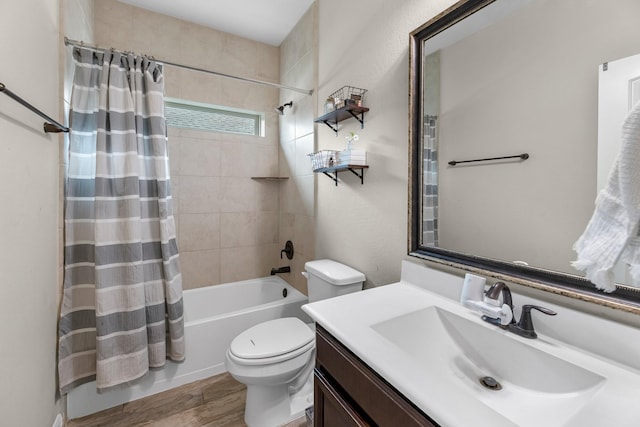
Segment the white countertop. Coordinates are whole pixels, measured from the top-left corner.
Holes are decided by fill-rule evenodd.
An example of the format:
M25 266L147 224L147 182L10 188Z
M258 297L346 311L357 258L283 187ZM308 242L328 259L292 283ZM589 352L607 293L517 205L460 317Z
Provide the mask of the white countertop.
M374 330L372 325L429 307L436 306L488 328L494 328L497 334L508 334L514 339L577 365L605 378L602 383L589 392L588 401L574 413L562 412L563 399L572 396L558 395L558 424L544 424L545 426L582 427L636 427L640 426L640 372L622 364L588 352L580 350L543 335L534 341L526 339L481 321L480 316L463 307L456 302L407 282L392 284L305 305L303 310L405 396L443 427L496 427L503 426L540 427L540 421L535 419L533 403L528 407L526 402L518 403L520 414L519 422L515 422L508 409L499 413L487 404L490 400L508 398L507 394L497 394L482 387L465 384L451 372L433 372ZM522 420L522 411L532 411L531 423ZM535 396L531 394L531 402L535 401Z

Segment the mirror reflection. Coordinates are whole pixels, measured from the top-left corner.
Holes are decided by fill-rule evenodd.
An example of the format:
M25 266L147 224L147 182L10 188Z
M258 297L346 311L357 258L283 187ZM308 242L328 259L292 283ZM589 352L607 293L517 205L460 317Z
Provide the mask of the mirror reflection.
M583 275L570 265L576 258L573 246L591 218L598 190L612 166L619 144L614 123L621 125L620 108L599 101L599 87L614 87L628 97L635 96L628 80L615 78L605 70L610 63L617 70L616 61L640 54L640 27L634 17L640 16L640 2L633 0L598 1L568 0L499 0L492 2L462 2L458 3L491 3L435 36L428 25L412 34L420 40L417 56L419 75L415 86L420 92L420 108L413 111L414 144L420 144L416 151L419 187L414 189L421 208L412 217L413 249L429 254L437 247L455 258L459 255L472 257L481 266L483 261L505 263L516 272L521 266L566 275ZM614 109L619 113L608 118L609 134L599 136L602 116ZM618 269L617 281L624 283L625 273L623 266ZM513 158L474 162L465 161L509 156ZM609 83L599 83L605 74ZM528 154L527 160L518 156Z

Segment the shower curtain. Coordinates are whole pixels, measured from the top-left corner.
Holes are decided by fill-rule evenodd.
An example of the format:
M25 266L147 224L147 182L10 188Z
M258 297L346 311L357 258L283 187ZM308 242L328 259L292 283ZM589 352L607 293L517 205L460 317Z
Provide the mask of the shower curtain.
M426 246L439 247L438 234L438 174L437 151L437 116L433 115L425 115L424 125L423 146L423 185L422 236L422 244Z
M111 52L98 52L84 48L74 48L75 73L71 103L68 172L65 191L65 220L64 287L59 324L58 372L60 389L63 394L78 385L96 379L98 392L131 383L141 378L151 369L163 367L167 358L176 361L184 360L184 342L182 286L172 207L163 98L164 86L162 65L143 57Z

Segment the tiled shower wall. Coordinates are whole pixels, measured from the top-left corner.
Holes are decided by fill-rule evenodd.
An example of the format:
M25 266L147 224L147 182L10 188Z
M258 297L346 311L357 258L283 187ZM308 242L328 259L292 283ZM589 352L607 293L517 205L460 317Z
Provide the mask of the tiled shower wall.
M278 183L253 181L251 176L272 176L278 174L278 117L273 108L279 105L279 90L274 88L241 82L204 73L165 66L165 93L169 97L256 111L266 112L266 137L255 137L169 128L169 146L176 221L183 276L183 285L186 289L264 276L279 262L278 217L280 188ZM253 41L127 5L114 0L95 1L95 41L98 45L150 55L168 61L240 76L277 83L279 79L279 48Z
M291 266L291 274L288 280L297 288L306 293L307 282L301 274L304 269L304 263L315 258L315 178L307 154L315 151L315 134L314 117L316 117L317 91L315 86L317 71L317 2L315 2L301 19L280 47L280 80L283 85L315 90L313 96L282 90L280 96L280 103L293 101L293 109L285 109L285 115L280 117L280 174L291 178L281 184L280 213L280 243L282 247L288 238L294 242L295 256L291 261L285 259L279 264Z

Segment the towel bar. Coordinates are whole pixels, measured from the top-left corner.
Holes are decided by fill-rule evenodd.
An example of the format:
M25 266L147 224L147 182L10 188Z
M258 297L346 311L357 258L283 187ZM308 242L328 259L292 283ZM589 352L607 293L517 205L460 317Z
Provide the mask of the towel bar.
M69 132L69 128L61 124L44 113L8 89L6 87L3 83L0 83L0 91L36 114L48 121L44 123L43 127L44 133L52 133Z
M458 161L449 161L448 164L452 166L454 166L461 163L466 163L486 161L497 160L516 158L519 158L523 160L527 160L530 157L528 153L524 153L519 155L518 155L498 157L478 159Z

